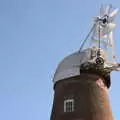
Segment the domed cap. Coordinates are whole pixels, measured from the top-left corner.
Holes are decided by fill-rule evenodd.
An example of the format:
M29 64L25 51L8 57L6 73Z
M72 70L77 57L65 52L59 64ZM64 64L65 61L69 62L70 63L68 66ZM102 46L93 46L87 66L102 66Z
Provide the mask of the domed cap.
M60 63L57 68L54 76L53 81L54 84L59 81L64 79L80 75L80 65L83 64L83 63L88 61L91 60L91 55L95 55L96 54L96 50L90 48L85 50L81 52L79 52L79 51L72 54L64 58Z

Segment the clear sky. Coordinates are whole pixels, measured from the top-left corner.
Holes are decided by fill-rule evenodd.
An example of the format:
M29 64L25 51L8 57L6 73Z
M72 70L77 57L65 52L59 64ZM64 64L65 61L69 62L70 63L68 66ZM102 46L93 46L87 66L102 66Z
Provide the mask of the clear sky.
M84 39L88 32L92 21L92 17L96 16L101 4L107 4L111 3L116 7L120 8L120 1L118 0L82 0L0 0L0 120L49 120L52 106L53 94L53 85L52 81L53 75L58 64L65 56L73 52L74 52L80 48L80 42ZM115 120L120 120L120 82L119 80L120 76L120 72L114 72L111 77L112 79L112 86L110 90L110 100ZM115 31L115 38L117 42L117 54L120 55L120 33L119 35L120 27L120 13L116 19L117 27Z

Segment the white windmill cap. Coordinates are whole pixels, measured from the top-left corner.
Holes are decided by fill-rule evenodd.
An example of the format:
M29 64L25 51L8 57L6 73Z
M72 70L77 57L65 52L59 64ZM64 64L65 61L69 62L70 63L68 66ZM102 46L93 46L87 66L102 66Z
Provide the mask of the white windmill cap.
M80 75L80 65L83 64L83 63L88 61L91 60L91 52L94 53L92 52L97 52L91 48L89 48L81 52L78 51L66 57L62 60L58 66L54 75L53 82L54 84L59 81L67 78L74 77Z

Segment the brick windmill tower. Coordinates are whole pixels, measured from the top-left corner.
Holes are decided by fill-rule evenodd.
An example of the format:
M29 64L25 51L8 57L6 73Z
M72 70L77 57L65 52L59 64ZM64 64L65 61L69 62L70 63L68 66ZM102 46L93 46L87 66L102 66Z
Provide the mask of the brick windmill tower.
M93 26L85 39L82 44L80 50L64 58L60 63L56 71L53 79L54 87L54 92L55 90L54 97L53 106L50 120L112 120L114 119L112 113L109 101L108 92L108 90L111 84L110 73L114 70L118 71L119 69L120 71L120 64L116 63L115 48L113 37L113 29L115 28L114 19L119 9L115 9L110 5L107 6L101 6L100 13L97 17L95 17L93 22Z

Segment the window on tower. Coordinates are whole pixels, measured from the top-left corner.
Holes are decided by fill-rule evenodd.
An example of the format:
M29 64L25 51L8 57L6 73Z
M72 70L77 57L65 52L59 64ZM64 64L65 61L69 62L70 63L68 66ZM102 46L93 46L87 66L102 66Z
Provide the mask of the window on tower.
M74 110L74 100L72 99L68 99L64 101L64 112L73 112Z

